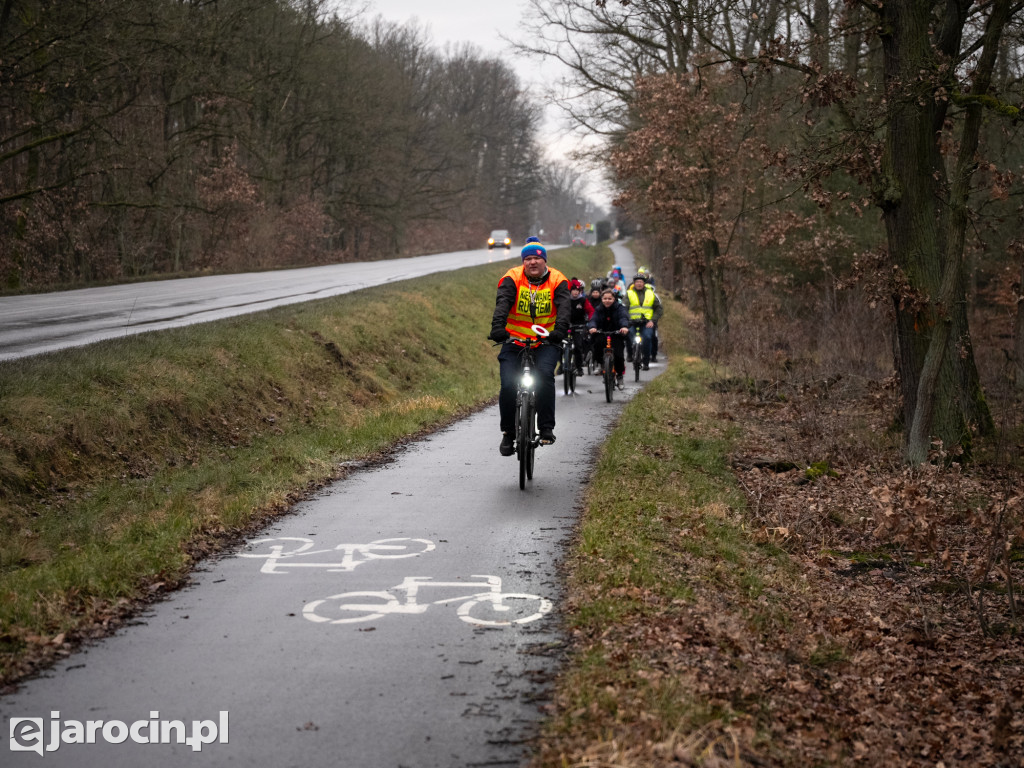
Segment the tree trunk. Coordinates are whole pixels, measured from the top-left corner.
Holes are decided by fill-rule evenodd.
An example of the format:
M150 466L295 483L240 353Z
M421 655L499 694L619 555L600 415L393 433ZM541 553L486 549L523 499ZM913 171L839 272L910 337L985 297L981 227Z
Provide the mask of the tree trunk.
M684 256L681 250L684 246L684 239L677 231L671 235L671 245L669 257L671 261L671 273L670 282L672 295L677 301L681 301L685 299L684 268Z
M721 263L719 242L713 238L707 238L704 243L700 271L701 297L704 318L707 353L713 357L720 349L729 329L724 272Z
M890 256L896 269L897 284L893 296L898 346L896 366L900 376L904 414L905 457L911 464L926 461L932 437L937 437L948 450L958 446L969 454L972 424L984 428L992 423L981 392L969 334L963 267L963 246L967 222L966 193L978 136L969 147L961 146L961 161L950 188L938 141L946 112L945 102L935 98L937 83L920 74L939 72L929 33L931 2L916 0L891 0L883 6L883 47L886 84L892 86L902 85L902 93L889 100L889 120L880 186L876 191L886 228ZM969 129L962 139L970 144Z
M1021 266L1020 279L1016 287L1016 308L1014 330L1014 336L1013 357L1012 361L1014 374L1013 379L1016 390L1020 393L1024 393L1024 248L1020 250Z

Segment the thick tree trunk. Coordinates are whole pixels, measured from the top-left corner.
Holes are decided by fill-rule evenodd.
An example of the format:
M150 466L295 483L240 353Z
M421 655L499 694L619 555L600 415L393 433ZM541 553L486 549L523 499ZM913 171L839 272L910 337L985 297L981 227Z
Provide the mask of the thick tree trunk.
M902 85L902 95L891 98L882 182L876 193L881 206L897 281L893 296L898 346L896 365L900 376L904 412L905 456L912 464L926 460L933 436L939 438L947 449L957 447L969 451L973 424L984 428L992 424L981 391L969 336L963 269L963 246L967 222L965 185L971 176L968 166L959 167L950 189L938 141L946 112L945 103L934 98L938 83L928 79L939 70L930 39L930 2L919 0L889 0L883 8L883 46L886 83ZM977 141L976 134L967 152L972 161Z
M1016 390L1024 394L1024 248L1021 253L1021 269L1020 278L1016 290L1016 307L1014 331L1014 343L1013 350L1014 382Z

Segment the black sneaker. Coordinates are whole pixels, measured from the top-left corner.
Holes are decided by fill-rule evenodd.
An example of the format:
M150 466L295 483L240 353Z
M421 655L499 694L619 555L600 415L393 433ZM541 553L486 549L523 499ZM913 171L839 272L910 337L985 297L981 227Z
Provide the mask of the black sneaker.
M649 364L646 363L642 365L642 370L647 371L649 370Z
M553 444L556 440L555 436L552 429L545 429L541 428L539 432L540 443L544 445Z
M503 456L510 456L515 453L514 438L508 433L504 433L499 448L500 454Z
M615 381L617 387L622 388L624 385L624 374L617 374Z

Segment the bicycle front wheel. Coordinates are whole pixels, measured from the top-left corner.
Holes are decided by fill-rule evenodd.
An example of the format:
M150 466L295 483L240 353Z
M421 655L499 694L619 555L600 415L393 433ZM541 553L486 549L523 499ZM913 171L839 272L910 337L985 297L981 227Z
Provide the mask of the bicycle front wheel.
M571 390L571 378L573 371L572 349L571 346L563 346L562 365L564 395L570 394Z
M606 352L604 356L604 380L606 399L609 404L613 401L613 394L615 386L614 357L611 352Z
M640 382L640 374L642 363L642 344L640 341L636 341L633 346L633 366L635 377L635 381Z
M540 619L552 610L553 606L551 601L538 595L518 593L508 593L494 596L482 595L476 599L468 600L460 605L457 612L462 621L476 625L498 627L529 623Z
M516 418L516 428L517 454L519 466L519 481L520 489L525 489L527 477L527 467L530 457L530 432L529 428L530 414L529 398L524 393L520 398Z
M532 480L534 472L535 454L537 442L536 419L536 411L533 397L529 397L529 410L528 427L529 439L527 445L528 456L526 470L527 479Z

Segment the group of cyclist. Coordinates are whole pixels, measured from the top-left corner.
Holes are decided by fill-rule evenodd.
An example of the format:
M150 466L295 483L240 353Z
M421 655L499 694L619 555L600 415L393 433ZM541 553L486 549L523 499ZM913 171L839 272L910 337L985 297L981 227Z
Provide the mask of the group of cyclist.
M648 371L650 362L657 362L657 324L663 313L663 306L653 287L653 278L645 268L640 267L627 288L620 265L615 265L606 277L592 279L590 296L583 302L594 310L586 316L585 328L579 315L574 313L571 323L573 329L592 335L594 359L600 359L605 343L606 334L615 333L611 340L614 355L617 383L621 384L627 362L633 362L633 349L626 341L630 326L640 326L642 342L641 360L643 369ZM583 286L578 279L573 278L570 283L573 297L582 296ZM577 374L581 374L584 349L581 343L574 358L578 361ZM574 334L574 343L580 338Z
M615 264L608 275L591 281L589 296L585 296L583 283L547 266L547 252L537 237L529 237L521 252L522 265L509 269L499 281L489 340L503 344L498 357L501 383L499 409L502 438L499 450L504 457L515 454L514 427L519 355L523 345L537 339L536 325L546 330L548 343L536 348L537 398L537 427L541 445L555 443L555 374L561 359L561 346L571 329L578 375L582 373L585 338L590 337L595 359L600 360L610 334L617 382L622 383L627 359L632 362L632 348L624 342L631 326L639 326L641 334L641 360L644 371L657 359L657 324L665 311L655 291L650 273L641 267L627 286L621 267Z

